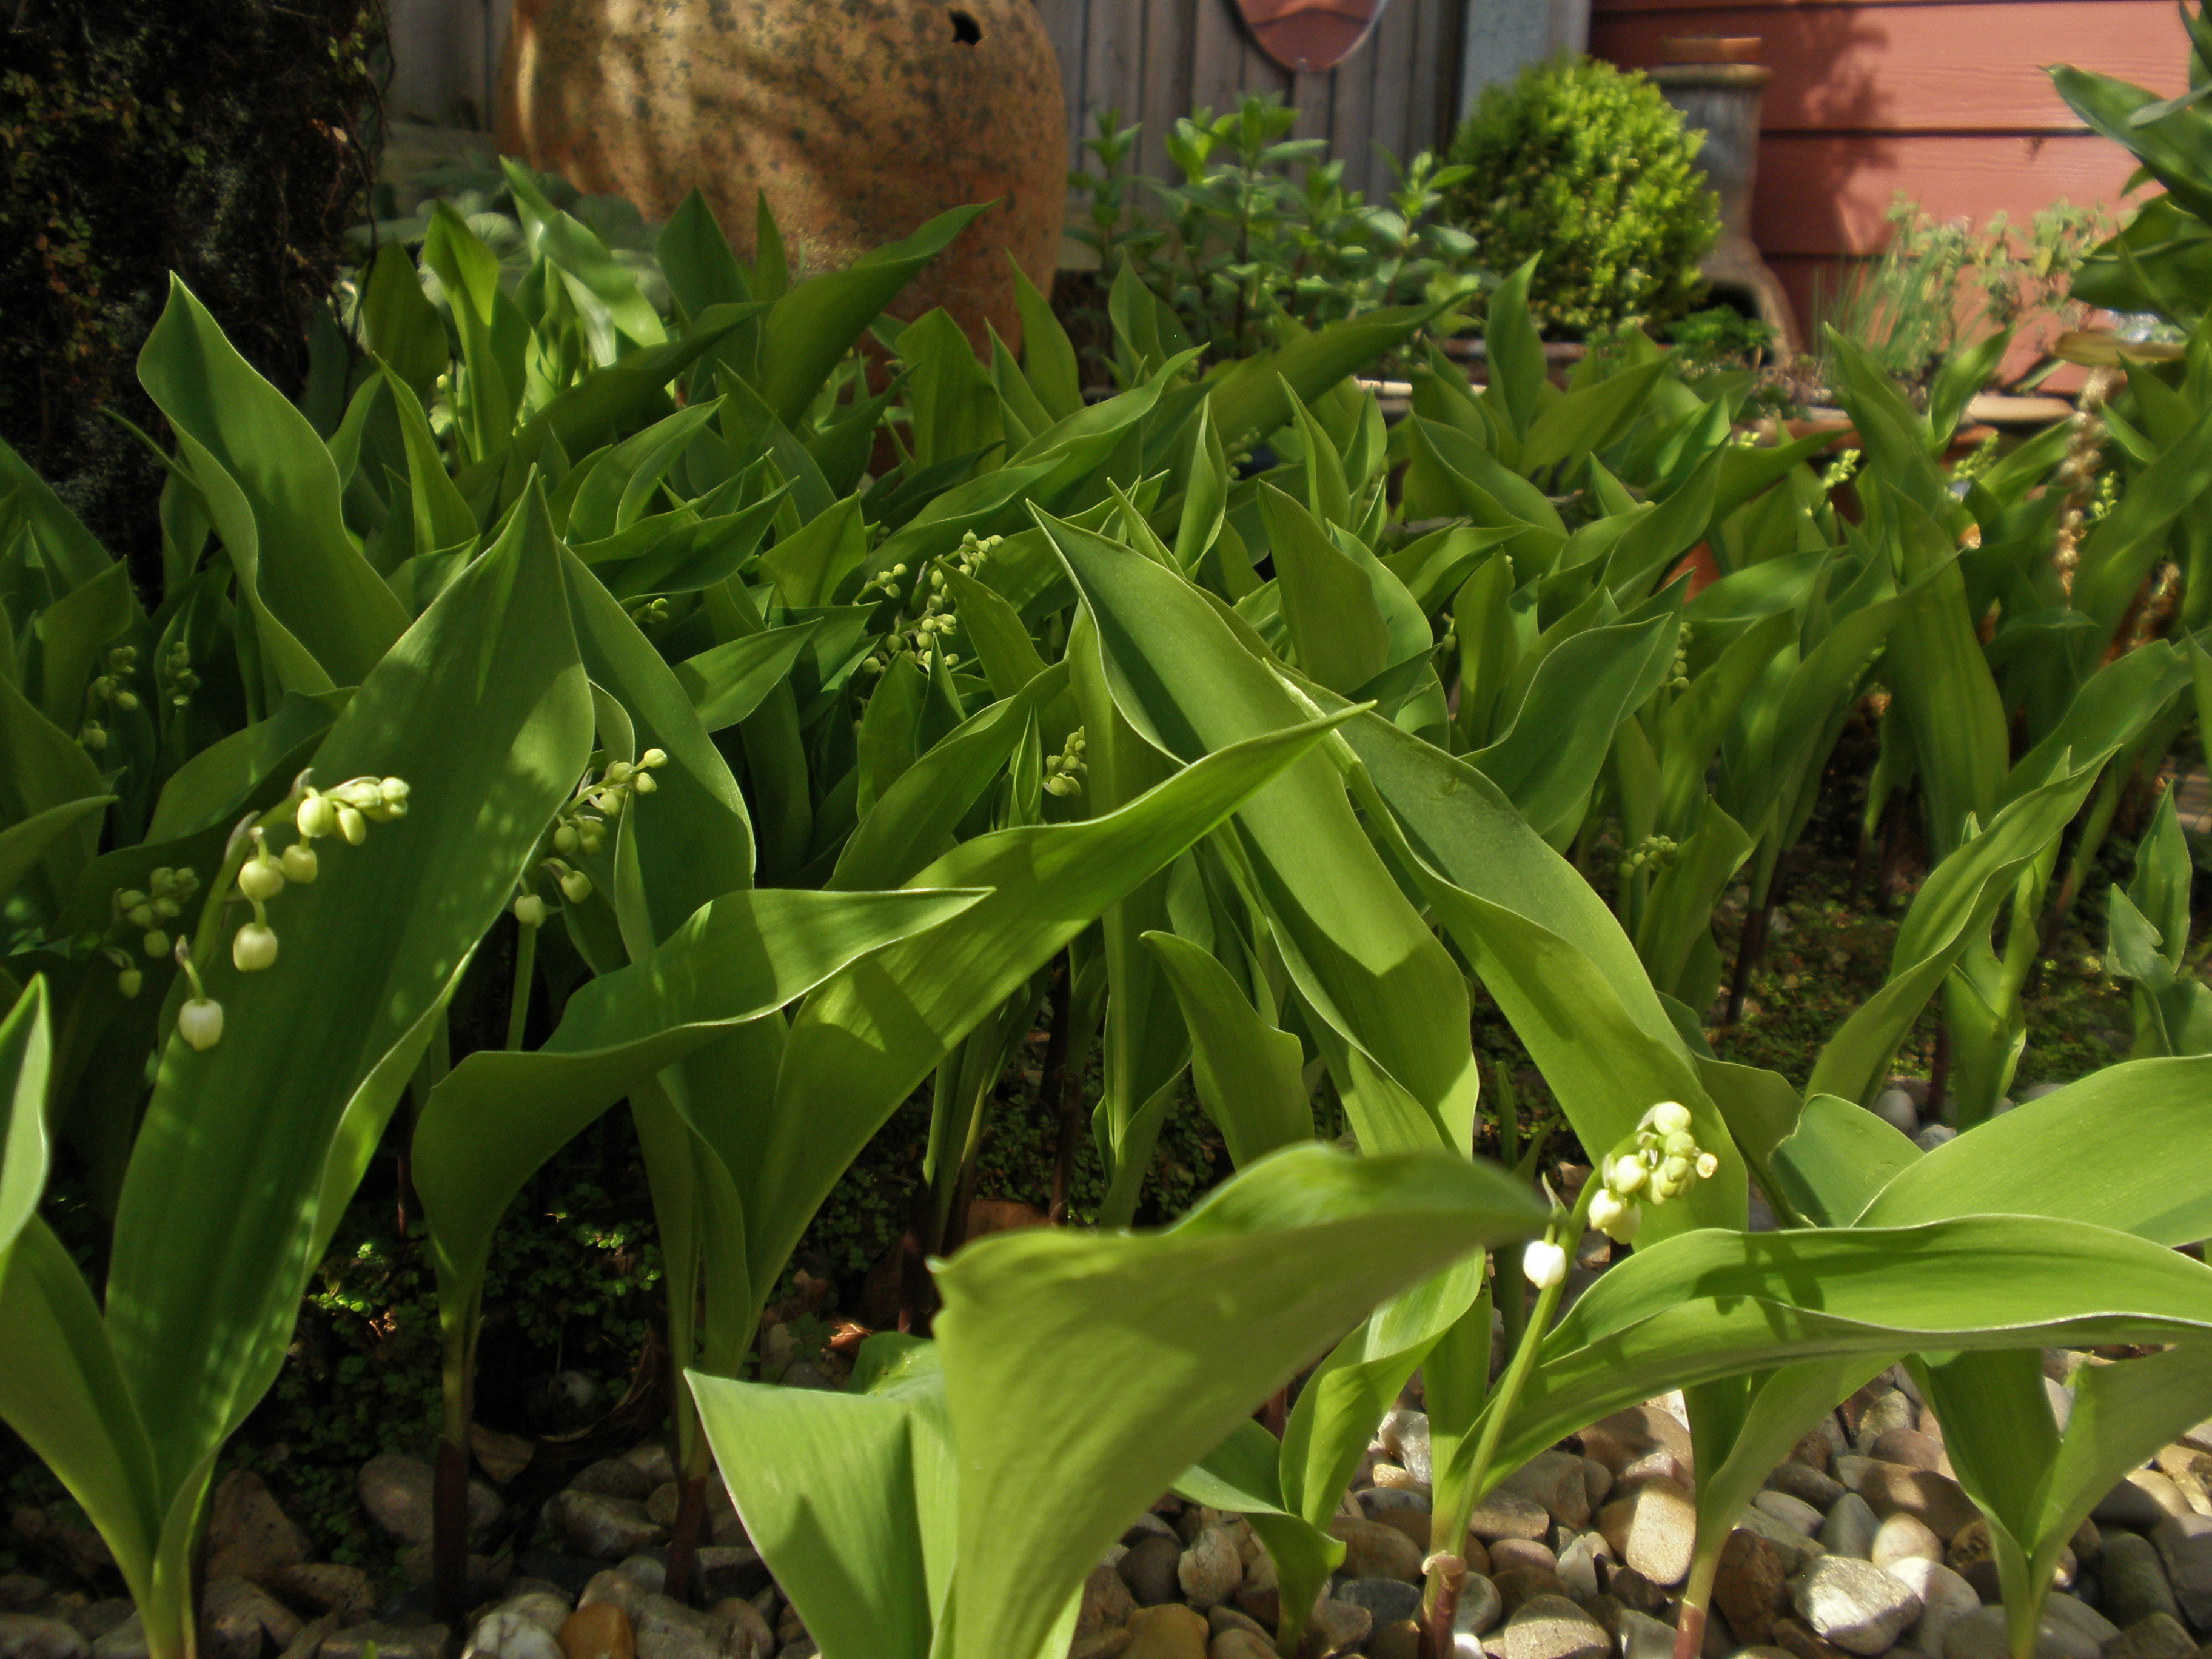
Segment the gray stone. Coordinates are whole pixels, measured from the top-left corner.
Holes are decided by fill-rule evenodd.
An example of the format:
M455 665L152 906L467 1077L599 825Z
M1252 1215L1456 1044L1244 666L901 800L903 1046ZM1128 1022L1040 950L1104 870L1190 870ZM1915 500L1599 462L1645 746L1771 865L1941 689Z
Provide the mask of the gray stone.
M1873 1542L1881 1524L1869 1504L1855 1492L1846 1492L1832 1508L1815 1535L1831 1554L1865 1559L1869 1556Z
M1074 1635L1079 1638L1089 1638L1106 1630L1123 1626L1137 1606L1125 1583L1113 1564L1103 1563L1091 1570L1084 1585Z
M1911 1097L1899 1089L1887 1089L1876 1097L1870 1109L1875 1115L1905 1135L1911 1136L1919 1129L1918 1113Z
M292 1566L281 1574L271 1588L295 1604L319 1613L328 1613L347 1619L365 1615L375 1607L374 1587L364 1570L341 1563L310 1563Z
M2106 1538L2099 1571L2106 1607L2113 1621L2126 1629L2157 1613L2178 1617L2179 1609L2155 1546L2138 1534L2116 1529Z
M1179 1558L1176 1576L1186 1604L1201 1613L1230 1599L1242 1580L1244 1566L1234 1534L1224 1526L1205 1527Z
M1916 1427L1919 1410L1915 1401L1901 1389L1892 1388L1871 1400L1860 1416L1854 1437L1854 1446L1864 1455L1872 1455L1869 1449L1880 1436L1892 1429Z
M1785 1567L1793 1575L1827 1553L1825 1545L1800 1533L1754 1505L1745 1510L1738 1523L1771 1545L1782 1555Z
M463 1651L462 1659L562 1659L562 1653L554 1631L549 1631L542 1623L519 1612L496 1608L477 1621Z
M628 1614L635 1609L645 1592L634 1579L611 1568L597 1572L586 1584L577 1598L576 1609L610 1604Z
M2212 1517L2192 1514L2164 1516L2152 1530L2151 1539L2165 1561L2168 1580L2177 1601L2190 1622L2200 1631L2212 1629Z
M1455 1643L1462 1638L1469 1641L1491 1630L1498 1622L1503 1613L1502 1597L1493 1582L1486 1576L1470 1572L1464 1581L1454 1619ZM1479 1653L1479 1640L1474 1644Z
M134 1613L130 1619L93 1642L90 1650L92 1659L146 1659L149 1648L140 1617Z
M1486 1543L1502 1538L1544 1539L1549 1529L1552 1517L1541 1505L1521 1494L1501 1487L1492 1491L1476 1504L1468 1530Z
M666 1562L656 1555L640 1553L624 1558L617 1563L615 1571L635 1583L642 1591L648 1594L664 1593L666 1588Z
M1942 1659L2008 1659L2004 1610L2001 1606L1984 1606L1953 1621L1943 1637ZM2098 1659L2099 1647L2080 1632L2046 1614L2039 1622L2032 1659Z
M2046 1615L2063 1625L2077 1631L2100 1647L2120 1634L2119 1626L2075 1595L2056 1592L2046 1598L2045 1611Z
M1565 1597L1540 1595L1523 1605L1506 1625L1503 1638L1504 1659L1610 1659L1613 1643L1602 1625Z
M625 1457L600 1460L585 1467L568 1482L568 1490L644 1501L662 1486L675 1484L672 1474L665 1480L655 1480L653 1472Z
M2092 1510L2091 1518L2101 1525L2123 1527L2143 1532L2154 1528L2170 1511L2150 1490L2147 1481L2132 1475L2115 1486ZM2137 1475L2148 1475L2149 1472L2138 1471Z
M769 1580L769 1571L757 1550L746 1546L708 1546L696 1551L696 1561L702 1599L710 1605L732 1596L745 1597L757 1593Z
M496 1604L491 1612L536 1624L549 1634L556 1637L573 1609L569 1598L555 1589L523 1589L511 1593Z
M1505 1539L1497 1540L1489 1547L1490 1565L1493 1577L1514 1570L1532 1570L1556 1575L1558 1564L1554 1553L1546 1545L1533 1540Z
M1659 1620L1629 1607L1620 1611L1615 1633L1616 1650L1620 1659L1671 1659L1675 1635L1674 1628Z
M639 1659L769 1659L764 1641L769 1632L757 1614L744 1625L696 1610L666 1595L653 1594L643 1596L631 1619Z
M1956 1138L1958 1131L1951 1126L1940 1123L1933 1123L1923 1127L1912 1137L1916 1145L1924 1152L1930 1152Z
M1365 1608L1327 1596L1317 1602L1309 1626L1311 1650L1322 1656L1350 1653L1364 1643L1373 1627L1373 1619Z
M450 1647L450 1635L447 1626L435 1624L402 1627L372 1620L332 1633L324 1640L318 1659L363 1659L369 1647L374 1647L376 1659L445 1659Z
M434 1475L432 1465L422 1458L387 1453L368 1460L358 1473L356 1488L361 1502L371 1518L389 1535L406 1545L426 1544L431 1540ZM478 1540L497 1520L501 1506L498 1494L487 1484L473 1479L467 1484L471 1541Z
M618 1561L665 1540L668 1534L651 1518L641 1501L570 1489L557 1493L546 1504L546 1519L574 1553L602 1560Z
M1928 1526L1916 1516L1899 1510L1881 1522L1872 1540L1868 1557L1878 1566L1888 1568L1903 1560L1917 1559L1942 1563L1945 1555L1945 1544Z
M28 1613L45 1604L52 1593L52 1587L44 1580L27 1572L0 1573L0 1612Z
M88 1643L95 1640L122 1625L135 1614L135 1604L127 1597L101 1598L64 1615Z
M1556 1523L1573 1529L1587 1525L1591 1512L1589 1485L1583 1459L1562 1451L1540 1451L1501 1484L1504 1489L1519 1493L1540 1505Z
M1334 1593L1337 1600L1367 1610L1376 1628L1403 1620L1416 1618L1422 1604L1422 1586L1392 1578L1357 1578L1346 1581Z
M1571 1598L1587 1606L1601 1591L1597 1562L1601 1559L1611 1564L1613 1560L1613 1552L1601 1535L1593 1531L1576 1534L1557 1555L1554 1571L1567 1587Z
M1164 1538L1156 1534L1139 1537L1118 1564L1118 1570L1139 1607L1152 1607L1171 1601L1176 1594L1181 1550L1172 1535Z
M1688 1492L1671 1480L1655 1479L1611 1501L1599 1512L1598 1527L1619 1559L1657 1585L1670 1586L1681 1583L1688 1571L1696 1530L1695 1505Z
M2173 1615L2156 1612L2131 1625L2101 1649L2105 1659L2194 1659L2198 1650L2195 1639Z
M299 1634L301 1620L258 1587L235 1577L209 1579L201 1591L198 1611L202 1654L209 1659L258 1659L266 1641L281 1651Z
M1414 1479L1426 1485L1431 1479L1429 1421L1425 1413L1395 1408L1385 1416L1377 1435L1384 1447Z
M1923 1612L1919 1597L1902 1581L1864 1561L1832 1555L1815 1561L1791 1583L1792 1605L1813 1631L1835 1645L1854 1654L1874 1656L1886 1652Z
M217 1486L210 1503L206 1541L205 1572L209 1577L237 1577L272 1588L285 1570L308 1561L311 1547L305 1533L288 1516L258 1475L243 1468L229 1471Z
M1811 1506L1822 1516L1846 1490L1843 1486L1824 1470L1793 1458L1778 1465L1765 1484L1767 1489L1786 1494Z
M1789 1527L1808 1536L1816 1535L1820 1531L1823 1517L1823 1511L1808 1503L1780 1491L1765 1490L1754 1495L1753 1504Z
M83 1659L89 1649L84 1638L72 1626L60 1620L15 1613L0 1613L0 1659Z
M1920 1598L1922 1612L1899 1644L1931 1659L1941 1659L1944 1635L1953 1622L1980 1607L1980 1598L1972 1585L1957 1572L1937 1561L1910 1556L1883 1568Z

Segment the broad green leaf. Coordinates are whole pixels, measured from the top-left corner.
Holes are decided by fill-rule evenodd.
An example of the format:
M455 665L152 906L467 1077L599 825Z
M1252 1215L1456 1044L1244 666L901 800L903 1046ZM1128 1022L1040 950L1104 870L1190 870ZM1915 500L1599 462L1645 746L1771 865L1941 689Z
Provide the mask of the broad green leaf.
M960 845L913 877L911 886L991 888L992 895L927 939L894 945L848 968L808 998L793 1020L773 1100L747 1104L731 1133L748 1148L742 1169L750 1255L757 1275L778 1272L821 1200L887 1117L957 1042L1115 902L1311 750L1329 728L1325 721L1266 734L1204 757L1121 810L1085 822L1001 830Z
M1807 1086L1807 1094L1832 1094L1850 1101L1863 1099L1930 995L1977 937L1984 937L1997 908L2009 896L2014 878L2061 832L2077 810L2102 766L2100 761L2055 779L2008 805L1980 835L1944 859L1925 879L1899 931L1884 987L1850 1016L1823 1047Z
M1309 1091L1303 1079L1299 1042L1258 1014L1232 976L1210 952L1174 934L1154 931L1141 937L1167 976L1191 1038L1193 1080L1200 1103L1224 1137L1233 1166L1241 1169L1275 1149L1312 1139L1314 1131Z
M817 275L797 284L776 301L761 322L763 368L757 389L781 421L795 428L831 370L907 283L987 208L985 204L957 208L936 216L907 238L870 252L847 269Z
M895 939L935 927L974 903L974 892L831 893L768 890L732 892L709 902L641 961L588 981L570 998L560 1023L541 1048L530 1053L483 1049L465 1058L429 1091L410 1142L413 1175L428 1224L443 1304L474 1303L498 1222L524 1183L553 1154L643 1079L670 1066L728 1027L774 1012L862 956Z
M412 787L408 816L374 828L361 847L325 842L317 882L288 888L270 908L283 952L280 966L249 975L230 965L227 926L210 927L201 977L225 1012L224 1039L204 1053L168 1041L122 1195L106 1293L109 1328L134 1395L152 1406L155 1458L164 1500L179 1492L274 1380L312 1264L323 1175L343 1118L357 1137L359 1170L474 945L511 895L545 826L580 774L591 741L588 699L562 590L557 552L540 497L530 497L496 548L465 572L369 675L317 751L315 776L330 783L360 774L402 776Z
M1495 1469L1502 1474L1582 1424L1668 1389L1798 1363L1889 1354L2126 1342L2201 1343L2212 1322L2212 1269L2141 1239L2078 1222L2024 1215L1978 1215L1900 1229L1842 1228L1751 1234L1709 1230L1680 1235L1638 1250L1577 1302L1547 1336L1498 1448Z
M949 1414L961 1460L959 1558L953 1592L950 1659L1036 1655L1095 1560L1151 1498L1207 1453L1318 1347L1382 1299L1491 1243L1526 1236L1541 1225L1540 1206L1504 1174L1442 1152L1354 1158L1316 1146L1286 1149L1231 1178L1175 1227L1152 1236L1094 1237L1043 1230L988 1237L964 1251L939 1273L945 1305L936 1324ZM1060 1361L1079 1348L1086 1364L1072 1369Z
M927 1659L953 1573L960 1470L947 1425L945 1387L931 1344L897 1335L879 1334L864 1343L853 1387L846 1394L744 1382L691 1372L688 1379L745 1530L828 1659Z
M41 861L56 840L104 811L117 799L112 795L92 795L44 810L0 831L0 901L4 901Z
M1291 498L1263 481L1260 487L1260 506L1277 573L1277 586L1292 647L1304 672L1333 690L1349 696L1371 679L1392 660L1390 629L1364 572L1333 542L1321 525Z
M1014 277L1016 303L1022 326L1022 352L1024 372L1037 398L1054 419L1063 419L1081 411L1083 402L1076 352L1050 306L1010 252L1006 256Z
M947 590L955 605L961 633L970 644L996 698L1012 697L1047 669L1031 639L1029 629L1014 606L996 591L951 565L940 564Z
M412 391L419 404L427 404L433 396L439 376L446 372L449 360L448 341L437 309L424 293L414 263L401 242L388 241L377 252L363 296L362 315L363 343Z
M1371 1151L1470 1144L1478 1076L1464 1036L1467 1003L1462 979L1372 848L1327 757L1315 754L1293 767L1237 815L1236 844L1249 866L1254 899L1266 909L1300 994L1346 1046L1336 1079L1363 1146ZM1112 700L1134 730L1160 751L1186 760L1308 718L1310 709L1244 645L1200 592L1157 562L1049 517L1043 521L1095 619Z
M64 589L72 589L97 576L115 562L100 543L12 447L0 440L0 497L13 494L19 510L27 515L40 551Z
M261 644L283 687L310 691L361 684L408 627L408 617L390 589L355 546L343 525L336 465L307 420L239 355L206 310L180 282L173 279L169 301L139 357L140 381L170 422L185 459L207 501L257 622Z
M812 620L727 641L673 665L674 674L690 697L702 727L710 733L733 726L750 714L774 688L787 679L799 653L819 624Z
M1211 421L1225 448L1237 447L1290 422L1291 411L1285 389L1308 402L1379 356L1407 341L1432 313L1427 306L1383 308L1329 325L1267 355L1237 361L1211 376L1204 384L1211 402Z
M48 812L104 795L100 777L83 747L39 713L23 696L12 678L0 675L0 824L13 829L38 820ZM88 813L47 837L37 866L45 891L37 897L49 913L70 895L78 874L97 851L101 824Z
M1202 1460L1178 1476L1174 1489L1184 1499L1244 1516L1276 1567L1280 1593L1279 1632L1294 1643L1306 1609L1323 1593L1330 1575L1344 1560L1344 1544L1285 1506L1279 1468L1282 1448L1259 1422L1247 1417Z
M46 1116L52 1041L45 978L34 975L0 1026L0 1277L5 1276L10 1248L36 1212L46 1178L49 1157Z

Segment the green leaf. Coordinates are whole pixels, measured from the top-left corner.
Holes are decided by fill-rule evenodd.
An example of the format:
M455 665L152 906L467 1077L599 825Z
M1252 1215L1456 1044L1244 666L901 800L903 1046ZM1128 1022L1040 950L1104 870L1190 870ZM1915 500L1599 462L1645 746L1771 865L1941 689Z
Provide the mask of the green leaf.
M92 795L46 809L0 831L0 901L4 901L40 863L56 840L82 825L96 833L98 824L84 824L117 800L112 795Z
M1146 1237L1095 1237L1042 1230L988 1237L964 1251L939 1273L945 1306L936 1325L951 1424L961 1459L959 1556L952 1596L950 1659L998 1659L1039 1653L1085 1574L1134 1513L1214 1446L1322 1344L1382 1299L1490 1243L1526 1236L1542 1224L1540 1206L1502 1173L1443 1152L1353 1158L1317 1146L1287 1149L1232 1178L1171 1230ZM1087 1359L1075 1369L1062 1361L1079 1350Z
M1328 757L1316 754L1291 769L1237 816L1236 845L1249 865L1251 895L1272 921L1292 980L1312 1011L1345 1044L1332 1068L1363 1147L1374 1151L1469 1145L1478 1079L1465 1037L1466 991L1459 973L1375 853ZM1048 516L1042 521L1095 618L1113 702L1137 733L1161 752L1187 760L1306 718L1310 709L1249 650L1199 592L1161 564Z
M429 1091L412 1135L412 1165L440 1279L441 1314L472 1311L498 1221L521 1187L546 1160L642 1079L674 1065L728 1027L768 1015L884 944L938 927L975 902L975 892L830 893L773 890L732 892L706 904L670 937L633 964L589 981L570 998L559 1025L538 1051L480 1050L463 1060Z
M947 1425L945 1387L931 1344L896 1334L878 1334L865 1341L851 1389L839 1394L687 1374L706 1430L746 1530L824 1654L929 1659L933 1632L952 1577L959 1471Z
M800 652L820 623L815 619L732 640L674 664L675 676L690 697L702 727L709 733L722 730L745 720L771 691L787 678Z
M1177 1495L1189 1501L1241 1515L1249 1522L1275 1566L1280 1591L1279 1628L1283 1640L1294 1643L1304 1621L1303 1612L1317 1600L1345 1555L1344 1544L1285 1506L1279 1476L1280 1446L1261 1425L1248 1417L1198 1463L1185 1470L1174 1485Z
M757 388L780 420L795 428L830 372L893 298L968 225L986 210L987 204L975 204L939 213L905 239L870 252L847 269L816 276L796 285L776 301L761 322L763 368Z
M1309 402L1370 362L1409 340L1433 313L1427 306L1382 308L1310 332L1273 352L1235 362L1212 374L1204 384L1211 402L1211 421L1225 448L1234 448L1288 423L1292 417L1288 393Z
M1975 838L1943 860L1924 881L1899 931L1887 976L1882 988L1850 1016L1820 1050L1805 1092L1860 1101L1881 1075L1893 1051L1950 969L1977 938L1984 938L1998 907L2009 896L2013 880L2070 821L2102 767L2100 761L2063 775L2014 800Z
M63 588L72 589L97 576L115 562L100 543L12 447L0 440L0 498L13 495L18 510L26 514L40 551Z
M52 1042L45 977L34 975L0 1026L0 1279L5 1276L11 1246L36 1213L46 1177L49 1156L45 1119Z
M580 774L590 744L590 711L542 499L532 494L497 547L461 574L362 684L317 752L315 775L328 783L362 774L404 777L413 790L407 817L374 828L359 848L326 843L318 881L285 890L270 912L283 945L281 966L248 975L230 966L227 927L216 923L199 973L225 1014L225 1036L204 1053L168 1041L122 1194L106 1294L109 1322L124 1375L152 1415L154 1452L164 1501L179 1492L275 1378L314 1258L325 1164L358 1175L475 944L512 894L545 826Z
M1006 257L1014 277L1016 304L1022 327L1022 352L1024 371L1033 392L1052 417L1057 421L1079 413L1084 405L1076 352L1046 297L1039 292L1009 251Z
M1193 1079L1200 1104L1223 1136L1233 1165L1240 1170L1270 1152L1314 1138L1310 1091L1303 1080L1301 1044L1258 1014L1229 972L1209 951L1170 933L1152 930L1141 937L1167 976L1193 1042Z
M1261 513L1275 562L1283 613L1299 664L1307 674L1334 690L1349 695L1376 676L1391 660L1391 631L1364 571L1335 545L1318 522L1291 497L1263 481L1258 492Z
M411 390L419 404L428 404L449 362L448 338L436 307L425 295L416 270L403 243L390 240L380 248L371 265L362 309L362 343Z
M926 939L896 945L852 966L809 997L793 1020L773 1102L747 1107L740 1128L748 1151L742 1165L750 1261L772 1280L822 1200L881 1124L951 1048L1114 902L1312 750L1328 727L1322 722L1267 734L1204 758L1121 810L1085 822L1000 830L957 846L912 878L914 886L993 888L991 896Z
M240 356L200 302L173 277L169 301L139 357L139 379L174 429L185 459L205 498L256 621L259 646L283 688L313 691L361 684L408 627L408 617L392 592L354 544L343 525L337 466L307 418Z

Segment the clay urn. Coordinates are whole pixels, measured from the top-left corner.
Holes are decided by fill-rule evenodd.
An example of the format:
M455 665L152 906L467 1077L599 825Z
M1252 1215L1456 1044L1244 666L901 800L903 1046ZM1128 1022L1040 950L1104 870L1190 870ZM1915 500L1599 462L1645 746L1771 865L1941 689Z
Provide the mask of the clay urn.
M765 195L795 275L841 268L955 205L997 201L908 287L893 308L906 318L944 306L982 349L987 321L1013 348L1020 340L1009 252L1040 289L1050 289L1066 198L1066 131L1056 58L1031 0L516 0L501 65L495 131L502 149L589 192L623 196L649 218L666 218L696 185L742 258L755 257L757 198Z

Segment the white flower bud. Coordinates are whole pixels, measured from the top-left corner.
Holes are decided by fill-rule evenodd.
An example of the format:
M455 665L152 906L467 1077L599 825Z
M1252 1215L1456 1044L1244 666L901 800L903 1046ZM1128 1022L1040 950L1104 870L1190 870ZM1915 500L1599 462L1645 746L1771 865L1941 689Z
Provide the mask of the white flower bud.
M574 853L578 849L580 841L580 834L574 826L563 823L556 829L552 838L555 849L563 853Z
M624 761L615 761L605 769L605 781L611 785L618 785L629 781L635 769L631 763Z
M385 777L379 781L377 787L380 797L386 807L404 810L410 798L410 787L405 780L397 777Z
M517 896L513 906L513 912L518 922L524 927L535 927L542 926L546 919L546 908L544 900L535 893L526 893Z
M295 824L301 836L310 840L331 835L337 827L337 809L330 799L311 789L302 799L295 813Z
M1719 1163L1717 1155L1711 1152L1703 1152L1696 1158L1694 1167L1698 1179L1711 1179L1718 1173Z
M1608 1178L1608 1184L1613 1191L1625 1197L1638 1191L1645 1182L1649 1172L1644 1164L1632 1155L1625 1155L1614 1162Z
M286 885L286 878L279 864L264 850L242 866L238 873L237 883L240 892L249 900L257 902L264 902L276 897Z
M147 931L142 944L148 957L158 959L167 956L171 947L171 941L165 932L157 929Z
M350 806L340 806L336 809L337 826L341 836L349 845L359 846L366 840L367 823L361 811Z
M1644 1211L1638 1205L1623 1205L1620 1214L1611 1224L1601 1229L1616 1243L1624 1244L1632 1243L1641 1228Z
M1692 1120L1688 1109L1678 1103L1668 1101L1656 1103L1646 1115L1647 1122L1662 1135L1686 1132L1692 1127Z
M220 1042L223 1029L223 1013L220 1004L210 999L200 997L186 1000L179 1010L178 1029L185 1042L196 1050L204 1052Z
M658 787L657 781L648 773L639 771L631 778L631 786L637 793L653 793Z
M1601 1189L1594 1196L1589 1212L1589 1221L1593 1227L1611 1236L1624 1217L1632 1212L1632 1206L1610 1189Z
M562 893L570 903L580 903L591 896L593 890L591 879L584 872L572 869L565 872L559 877L559 884Z
M313 883L319 872L318 857L312 846L303 840L287 847L280 856L279 865L286 878L294 883L303 884Z
M243 925L234 937L232 955L234 965L240 971L258 971L272 966L277 957L277 939L273 930L258 921Z
M126 690L118 690L113 698L114 706L122 712L133 712L140 707L140 700L135 694Z
M1679 1189L1685 1186L1692 1176L1695 1166L1689 1158L1671 1154L1662 1162L1657 1178L1673 1184Z
M1693 1136L1680 1132L1664 1135L1662 1143L1663 1151L1670 1157L1694 1158L1699 1150Z
M1560 1284L1565 1276L1567 1263L1566 1253L1559 1245L1544 1241L1538 1241L1524 1245L1522 1254L1523 1272L1529 1283L1540 1290L1549 1289Z
M668 757L665 750L658 747L653 747L647 750L640 758L639 764L641 768L650 769L661 767L666 763Z
M143 903L131 905L126 914L126 919L132 926L142 928L150 928L157 919L150 905Z
M604 845L604 836L595 827L586 826L580 833L580 845L582 852L587 855L593 855L599 853Z
M135 999L143 987L143 973L135 967L127 967L118 973L117 984L120 994L126 999Z

